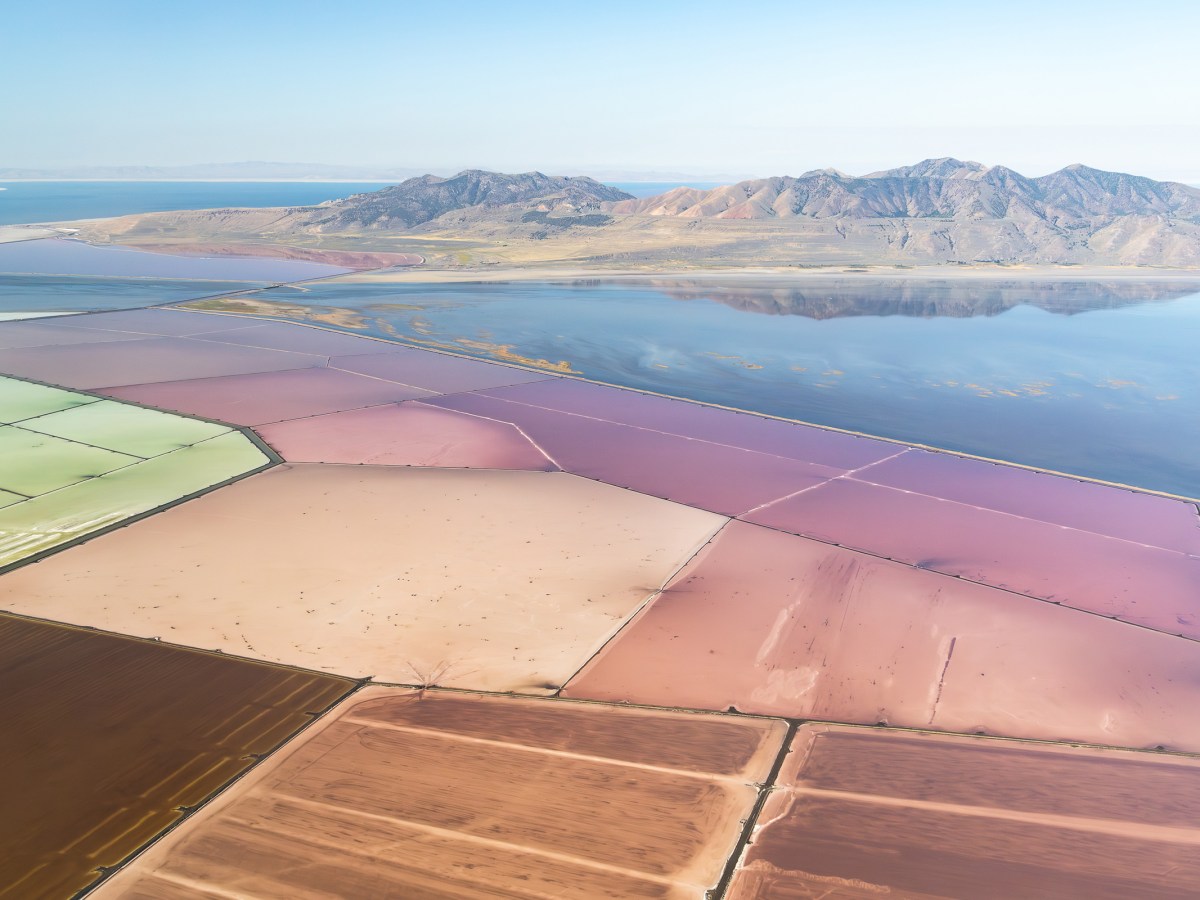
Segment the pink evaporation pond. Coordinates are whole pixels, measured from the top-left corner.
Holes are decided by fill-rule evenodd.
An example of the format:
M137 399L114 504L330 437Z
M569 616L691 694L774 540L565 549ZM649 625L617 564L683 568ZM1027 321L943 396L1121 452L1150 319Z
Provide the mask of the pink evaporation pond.
M463 468L516 469L546 471L555 469L546 457L513 426L416 403L403 403L278 423L257 429L261 435L286 461Z
M284 371L121 386L100 391L108 396L165 409L242 425L257 425L431 396L431 392L412 387L323 368L308 368Z
M862 550L923 568L965 578L1169 633L1200 639L1200 559L1186 554L885 487L842 478L745 516L748 521Z
M324 365L324 357L203 342L173 337L159 337L140 340L30 348L6 351L0 364L4 373L75 388L89 389L217 376L287 370Z
M242 320L243 327L237 330L213 334L205 339L226 343L331 356L362 355L402 351L400 347L390 342L298 324L267 322L254 323Z
M11 350L32 347L133 340L145 337L145 335L68 326L57 322L35 319L0 323L0 350Z
M187 317L158 310L145 311L71 315L66 317L0 323L0 349L9 350L36 347L137 340L160 336L184 336L199 332L246 327L244 323L211 317Z
M776 715L1043 739L1200 750L1200 719L1179 713L1200 703L1200 644L734 520L565 687L564 697Z
M354 270L318 263L245 257L214 257L180 256L140 251L122 247L95 246L77 240L47 239L0 244L0 273L45 273L65 275L178 278L265 282L271 283L290 282L347 273Z
M952 500L1010 514L1184 552L1200 553L1200 520L1195 505L1165 497L941 453L914 450L868 468L851 476L856 480Z
M735 515L802 489L812 487L840 474L840 470L738 448L500 400L477 394L462 394L428 400L429 404L513 423L565 471L725 515Z
M127 332L137 336L168 336L181 337L239 330L256 325L238 318L171 309L151 309L144 309L80 314L63 321L64 325L109 331Z
M557 379L528 385L484 391L489 396L728 445L847 470L870 464L899 452L903 447L891 443L795 423L618 388L565 379Z
M331 367L383 379L409 384L442 393L464 391L543 380L553 376L530 372L521 369L459 358L430 351L396 347L383 354L336 356L329 361Z

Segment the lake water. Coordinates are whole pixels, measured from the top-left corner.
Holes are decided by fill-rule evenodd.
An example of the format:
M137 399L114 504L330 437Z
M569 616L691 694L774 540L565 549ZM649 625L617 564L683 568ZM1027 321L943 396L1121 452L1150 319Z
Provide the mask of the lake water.
M315 278L346 272L344 268L298 261L257 258L212 258L173 256L114 247L97 247L71 240L47 239L0 244L0 317L14 314L133 308L175 302L229 292Z
M0 182L0 225L63 221L169 210L238 207L306 206L383 188L386 184L367 182L342 183L285 182Z
M331 280L254 294L256 298L358 311L367 333L487 358L547 360L593 379L1154 489L1200 497L1200 472L1195 456L1200 440L1200 282L1062 281L1040 283L810 278L799 281L687 281L410 285Z

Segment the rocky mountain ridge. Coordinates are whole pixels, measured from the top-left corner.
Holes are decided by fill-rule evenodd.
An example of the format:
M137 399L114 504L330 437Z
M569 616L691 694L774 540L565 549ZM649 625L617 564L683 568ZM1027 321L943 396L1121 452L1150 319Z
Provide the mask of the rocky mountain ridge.
M631 195L587 177L547 176L539 172L509 175L479 170L467 170L448 178L428 175L408 179L401 184L323 204L319 215L312 217L311 224L326 230L363 227L372 229L409 228L427 223L452 212L465 209L496 210L506 207L520 206L523 212L587 213L599 210L600 204L631 200Z
M429 175L313 207L187 211L132 216L76 225L83 239L141 245L285 245L327 249L417 254L431 265L455 268L561 262L574 265L659 267L998 264L1136 266L1200 268L1200 188L1076 165L1033 179L1006 167L942 158L856 177L831 169L746 181L709 190L682 187L639 200L590 178L466 171L447 178Z
M855 177L824 169L798 177L780 176L743 182L706 191L681 187L655 197L619 202L608 208L613 214L725 219L840 218L863 219L932 218L954 220L1004 220L1045 223L1052 226L1092 222L1124 216L1161 216L1200 224L1200 188L1074 165L1039 178L1028 178L1009 168L943 158Z

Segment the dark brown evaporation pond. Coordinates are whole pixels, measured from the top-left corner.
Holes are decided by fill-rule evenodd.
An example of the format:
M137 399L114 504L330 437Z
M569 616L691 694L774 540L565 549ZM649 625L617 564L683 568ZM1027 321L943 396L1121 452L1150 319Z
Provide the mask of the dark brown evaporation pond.
M324 710L354 687L349 680L89 631L0 615L0 713L8 739L0 742L0 790L4 811L0 823L0 898L68 897L95 881L101 868L116 865L246 768L310 721L310 713Z

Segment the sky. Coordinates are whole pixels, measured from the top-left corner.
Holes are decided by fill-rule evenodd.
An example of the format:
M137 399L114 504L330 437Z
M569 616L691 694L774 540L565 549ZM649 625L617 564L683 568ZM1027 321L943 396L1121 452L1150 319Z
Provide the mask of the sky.
M88 165L170 165L257 160L413 168L445 173L465 168L599 175L768 176L831 166L857 175L941 155L972 159L1038 176L1075 162L1167 179L1200 182L1200 76L1196 75L1200 6L1195 0L947 2L637 0L421 3L247 0L188 3L61 0L6 9L0 73L0 168Z

